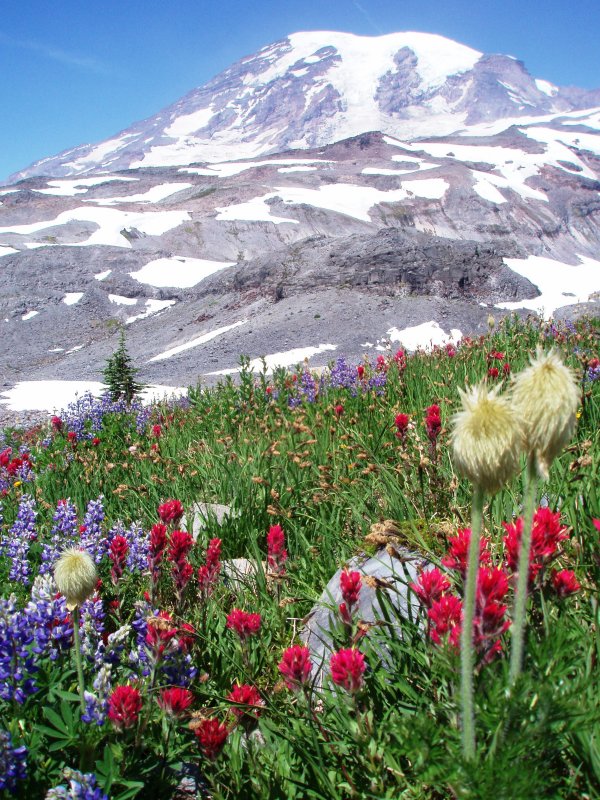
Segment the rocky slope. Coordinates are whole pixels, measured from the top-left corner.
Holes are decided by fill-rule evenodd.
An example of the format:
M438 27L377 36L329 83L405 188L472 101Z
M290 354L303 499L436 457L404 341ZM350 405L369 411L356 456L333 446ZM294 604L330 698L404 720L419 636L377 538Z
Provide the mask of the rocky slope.
M359 358L392 340L410 346L481 330L490 311L497 315L515 307L549 315L561 307L594 300L600 285L600 93L558 88L529 76L523 64L509 57L484 55L437 36L402 33L370 39L343 34L295 34L243 60L161 113L106 142L53 157L22 171L0 193L0 394L21 380L99 378L105 358L115 349L119 323L127 326L128 346L146 381L182 386L235 367L241 351L253 358L279 354L268 363L292 363L308 355L314 365L341 354Z

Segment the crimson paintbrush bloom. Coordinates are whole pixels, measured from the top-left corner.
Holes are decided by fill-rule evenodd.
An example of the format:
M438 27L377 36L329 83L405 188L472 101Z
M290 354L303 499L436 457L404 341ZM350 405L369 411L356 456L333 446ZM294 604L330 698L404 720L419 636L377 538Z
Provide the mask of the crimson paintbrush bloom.
M361 574L357 571L350 571L345 569L341 572L340 579L340 587L344 601L350 609L357 603L362 583Z
M171 716L178 717L183 716L191 705L193 701L193 695L190 690L180 687L162 689L157 700L158 704L165 712Z
M285 650L278 666L278 670L284 678L287 688L293 691L297 691L308 683L310 679L312 670L311 654L309 648L299 645L293 645Z
M161 521L166 525L172 524L177 524L184 514L182 504L179 500L173 499L167 501L158 507L157 512Z
M350 693L354 693L360 690L363 684L363 677L366 667L364 656L361 652L353 648L339 650L332 655L330 661L331 677L334 683L344 688Z
M215 760L222 750L229 734L229 729L225 724L221 723L215 718L207 718L194 725L193 730L204 756L210 760Z
M140 693L138 689L128 685L115 687L108 700L108 717L117 729L122 730L134 726L137 722L142 706L142 701Z
M233 704L231 711L239 719L245 716L256 717L260 715L260 710L256 708L265 704L256 688L247 684L235 684L232 690L227 697L228 701Z
M450 589L451 585L447 577L437 568L431 568L431 569L421 572L416 582L411 584L410 587L417 595L425 607L429 608L446 592Z
M268 567L271 571L282 576L285 572L285 564L288 554L285 548L285 535L281 526L278 524L270 527L267 537Z
M111 576L113 584L116 585L120 579L123 573L127 554L129 550L129 544L126 538L118 533L112 540L109 549L109 558L111 562Z
M457 535L449 538L449 547L447 555L440 562L448 568L458 570L464 578L466 571L468 551L471 533L470 527L469 528L459 529ZM480 544L480 553L479 560L480 564L487 564L490 560L490 554L488 549L490 542L486 537L481 537Z
M261 625L261 615L257 613L247 613L240 609L235 608L227 615L226 625L228 628L234 630L242 640L246 639L249 635L255 635L259 632Z
M564 598L579 591L581 587L573 571L567 569L553 572L552 577L552 584L559 598Z

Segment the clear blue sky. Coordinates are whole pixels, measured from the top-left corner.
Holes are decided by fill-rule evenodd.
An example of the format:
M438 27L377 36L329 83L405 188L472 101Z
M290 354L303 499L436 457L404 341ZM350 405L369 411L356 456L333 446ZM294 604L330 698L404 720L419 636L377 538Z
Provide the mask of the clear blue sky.
M600 88L600 0L364 0L217 0L54 0L3 0L0 18L0 99L2 114L0 129L0 180L33 161L82 143L99 141L154 113L204 82L241 57L292 32L302 30L340 30L366 35L408 30L438 33L485 52L502 52L522 59L531 73L559 85L576 85L586 88Z

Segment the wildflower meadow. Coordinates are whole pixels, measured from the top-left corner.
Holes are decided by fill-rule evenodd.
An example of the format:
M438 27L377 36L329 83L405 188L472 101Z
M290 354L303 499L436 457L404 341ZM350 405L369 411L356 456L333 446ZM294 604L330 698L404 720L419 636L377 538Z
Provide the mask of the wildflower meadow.
M214 388L192 387L185 398L148 407L121 399L83 397L42 426L0 433L0 795L19 798L272 798L441 800L445 798L560 798L586 800L600 797L600 488L600 326L597 319L557 325L507 317L484 336L413 355L391 348L352 364L340 358L325 369L252 374L243 358L239 376ZM341 603L330 603L331 628L324 657L306 637L307 618L338 570ZM352 559L358 555L376 560L386 554L397 567L396 583L365 575ZM378 599L375 618L362 618L367 591ZM421 565L411 578L404 567L411 557Z

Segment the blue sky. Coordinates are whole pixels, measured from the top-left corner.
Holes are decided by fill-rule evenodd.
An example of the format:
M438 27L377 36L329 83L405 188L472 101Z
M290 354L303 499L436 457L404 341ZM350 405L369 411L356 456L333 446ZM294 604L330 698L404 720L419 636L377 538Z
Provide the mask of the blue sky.
M170 104L241 57L292 32L302 30L340 30L365 35L410 30L438 33L485 52L503 52L522 59L531 73L559 85L576 85L586 88L600 88L600 0L352 0L218 0L161 0L3 0L0 18L0 107L3 113L0 128L0 179L40 158L82 143L99 141Z

